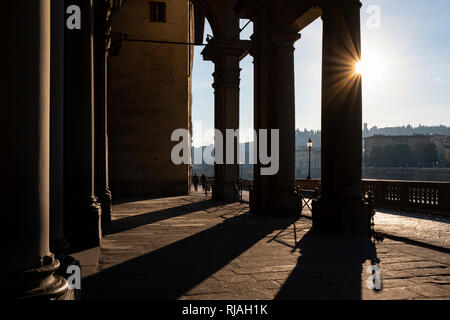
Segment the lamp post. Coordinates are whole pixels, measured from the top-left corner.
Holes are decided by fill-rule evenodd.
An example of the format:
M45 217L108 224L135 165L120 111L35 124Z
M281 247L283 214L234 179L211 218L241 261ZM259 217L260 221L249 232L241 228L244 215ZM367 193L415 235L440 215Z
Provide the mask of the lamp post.
M308 151L308 175L307 180L311 180L311 150L313 143L311 138L310 137L307 143Z

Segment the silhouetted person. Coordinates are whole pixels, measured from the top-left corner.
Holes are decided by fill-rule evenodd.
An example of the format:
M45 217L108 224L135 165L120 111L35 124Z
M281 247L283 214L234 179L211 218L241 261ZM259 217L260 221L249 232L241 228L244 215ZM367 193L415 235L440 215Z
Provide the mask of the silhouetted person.
M204 173L203 173L200 179L201 179L201 181L203 190L204 192L207 187L207 178Z
M194 175L192 179L193 181L195 191L199 190L198 189L199 180L200 180L197 174L198 173L194 173Z

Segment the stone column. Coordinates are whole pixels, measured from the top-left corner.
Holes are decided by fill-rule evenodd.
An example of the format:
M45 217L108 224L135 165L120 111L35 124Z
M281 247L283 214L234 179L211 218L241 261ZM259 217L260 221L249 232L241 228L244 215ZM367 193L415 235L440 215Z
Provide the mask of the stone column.
M80 29L65 29L65 82L65 92L64 99L65 103L64 126L65 130L64 151L65 202L66 218L66 234L74 247L84 247L99 246L101 239L101 208L94 193L94 143L95 139L94 132L94 85L93 20L93 0L72 0L66 2L66 7L70 5L78 5L81 10L81 24Z
M75 259L69 256L65 253L69 247L69 243L64 235L63 226L64 215L63 194L63 155L64 147L63 142L64 132L63 128L64 116L64 49L65 9L63 1L51 1L51 79L50 112L50 130L51 134L50 139L50 246L52 251L61 263L60 274L65 276L68 265L76 263Z
M222 131L223 141L223 164L215 163L215 181L213 187L212 197L216 200L232 201L237 200L236 191L233 183L239 179L238 146L239 141L236 138L233 145L234 159L233 163L227 163L227 153L230 152L226 147L226 129L232 129L234 130L239 129L239 95L240 73L239 62L243 52L239 40L229 40L225 41L217 39L211 40L202 53L205 60L209 60L214 62L215 66L213 87L215 96L214 117L215 129ZM219 158L216 157L216 163Z
M6 210L2 216L2 230L0 236L0 296L8 298L60 299L64 297L68 291L67 281L54 273L59 267L59 262L50 251L49 235L50 191L50 19L51 15L50 0L17 0L5 2L1 15L2 23L6 23L4 42L8 44L8 50L4 50L6 57L3 71L6 82L2 90L2 95L5 105L1 119L1 132L2 146L6 153L2 160L5 169L2 178L1 190L2 197L12 206L13 210Z
M360 26L360 11L361 3L357 0L347 0L337 3L333 2L323 8L323 56L322 79L322 190L321 199L313 204L313 226L315 230L329 232L352 232L363 233L369 231L369 213L366 205L362 199L361 181L362 151L362 107L361 76L355 73L355 66L361 55Z
M265 36L269 34L269 17L268 10L261 10L254 22L254 32L251 38L253 43L251 54L254 59L254 129L257 130L269 127L269 103L270 99L269 90L270 83L269 79L271 71L263 66L270 64L270 55L265 53L269 51L271 46L269 37ZM258 160L254 167L254 188L252 192L250 207L251 211L259 215L270 215L270 200L271 180L271 176L264 176L260 174L261 166L258 157L258 149L256 143L255 156Z
M109 186L108 147L107 116L107 61L108 57L107 46L107 35L109 27L107 19L108 6L106 2L96 1L96 25L94 39L94 50L95 98L95 134L96 140L95 157L96 177L95 192L101 205L102 213L102 223L110 223L112 208L111 202L112 198Z
M265 129L271 130L279 129L279 171L274 175L261 175L262 165L259 158L254 170L254 188L251 207L256 214L263 215L274 215L293 216L298 215L299 211L297 200L294 194L295 166L295 98L294 75L294 43L301 37L297 32L283 29L278 29L271 23L269 9L260 11L254 22L254 29L252 54L254 58L254 88L255 92L254 105L254 126L256 130ZM258 155L261 141L258 141ZM269 141L269 151L271 148L271 141Z
M272 30L272 37L274 52L273 52L272 74L273 106L273 125L271 128L279 130L279 168L278 172L274 177L274 189L272 195L272 208L277 214L291 216L299 214L298 201L294 193L295 173L295 104L294 43L300 38L300 34L294 31L282 30Z

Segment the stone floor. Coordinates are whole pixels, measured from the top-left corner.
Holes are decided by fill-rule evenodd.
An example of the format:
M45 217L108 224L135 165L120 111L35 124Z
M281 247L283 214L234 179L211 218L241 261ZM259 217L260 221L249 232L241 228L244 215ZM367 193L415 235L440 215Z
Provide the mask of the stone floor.
M200 193L189 196L142 200L134 199L114 205L113 223L106 228L99 256L99 263L96 270L85 273L82 285L83 298L90 299L284 299L450 299L450 257L448 250L449 221L421 220L410 216L406 217L390 213L377 213L379 228L402 237L414 235L416 242L398 241L387 238L375 245L362 239L317 235L311 231L311 220L305 216L296 221L278 218L263 218L250 215L246 205L214 202ZM371 275L372 265L379 267L381 275L381 290L367 289L367 281ZM423 244L429 240L434 246L443 245L442 250L431 249ZM438 232L434 232L433 223L437 223ZM401 223L408 226L403 233Z

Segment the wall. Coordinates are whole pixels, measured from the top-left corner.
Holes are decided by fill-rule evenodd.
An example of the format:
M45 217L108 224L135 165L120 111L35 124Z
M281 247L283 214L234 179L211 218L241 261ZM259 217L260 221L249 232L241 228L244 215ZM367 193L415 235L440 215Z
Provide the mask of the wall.
M171 150L178 142L171 142L171 133L178 128L191 129L191 63L192 55L188 46L184 45L162 44L123 41L119 56L110 57L109 93L110 182L113 196L146 195L175 195L188 193L189 165L173 165L171 159ZM187 0L165 0L167 8L166 23L149 22L149 4L147 0L128 0L115 18L112 28L112 32L120 32L128 34L128 39L143 39L185 42L189 41L189 29L192 37L193 30L189 27L191 8Z

